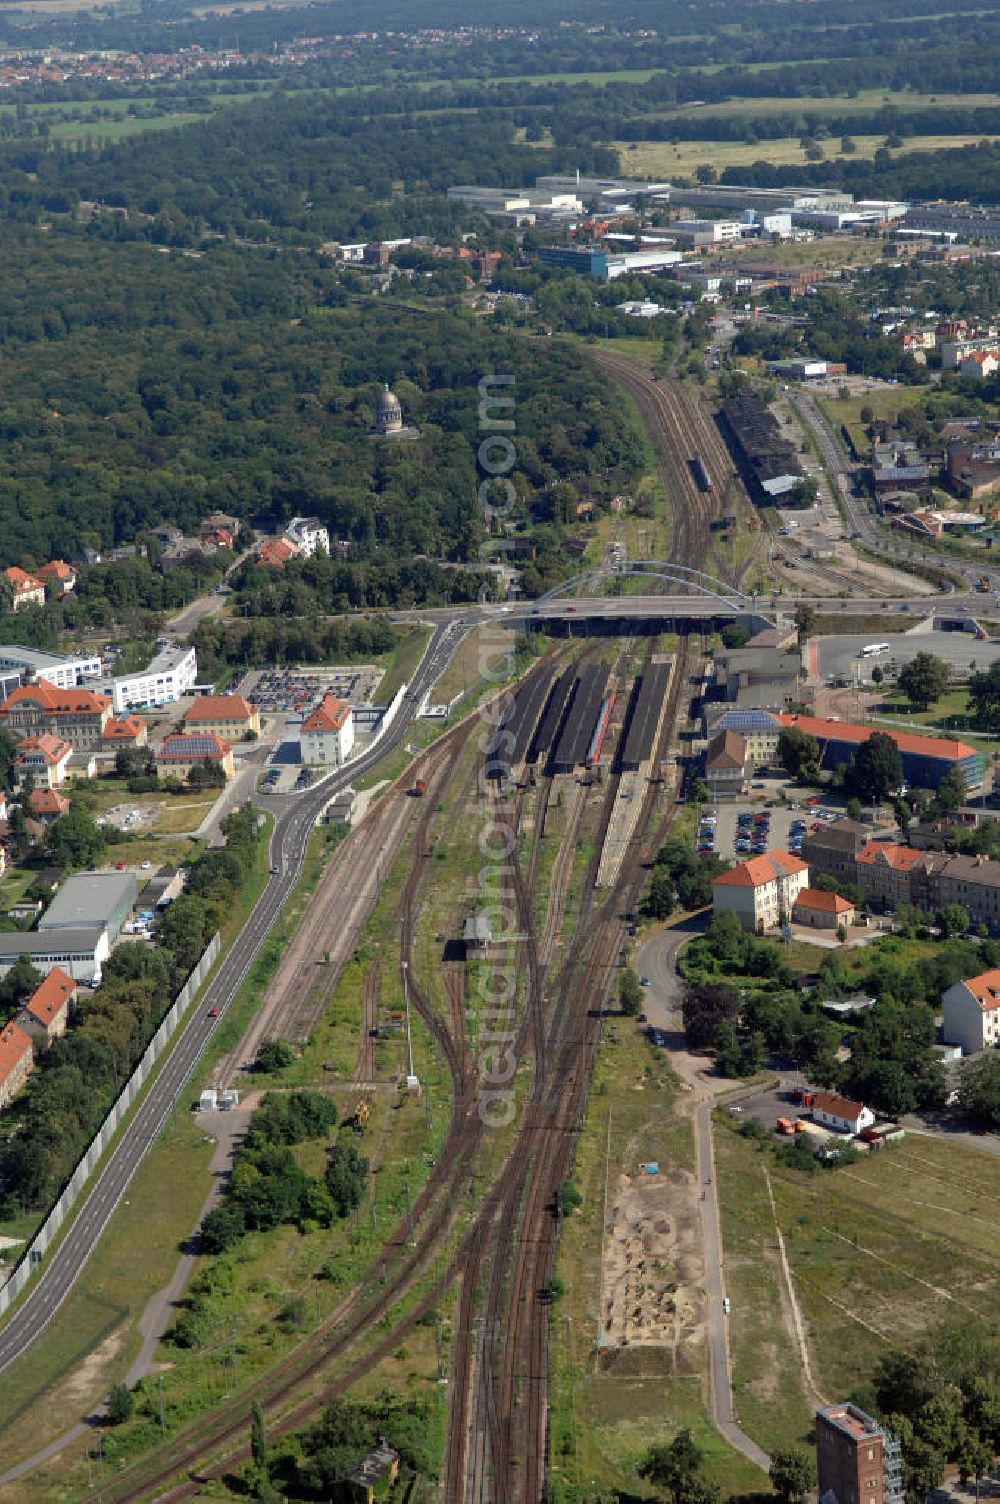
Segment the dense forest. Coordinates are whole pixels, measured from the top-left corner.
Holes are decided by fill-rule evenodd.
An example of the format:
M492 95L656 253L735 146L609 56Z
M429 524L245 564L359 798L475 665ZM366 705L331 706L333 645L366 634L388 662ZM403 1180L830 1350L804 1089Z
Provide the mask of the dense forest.
M506 370L516 377L518 523L528 525L554 481L612 473L631 476L641 461L641 446L623 407L572 352L552 346L530 348L501 330L438 306L430 316L408 306L345 297L334 272L312 256L257 256L221 245L200 259L159 254L149 247L65 239L42 248L27 234L9 255L8 295L0 295L0 339L7 377L0 407L0 517L7 561L28 564L86 543L126 541L166 519L192 532L212 507L277 523L305 510L320 515L357 561L383 552L394 560L419 554L460 561L473 559L484 534L477 498L478 382L483 374ZM378 385L393 382L421 438L394 446L369 438Z

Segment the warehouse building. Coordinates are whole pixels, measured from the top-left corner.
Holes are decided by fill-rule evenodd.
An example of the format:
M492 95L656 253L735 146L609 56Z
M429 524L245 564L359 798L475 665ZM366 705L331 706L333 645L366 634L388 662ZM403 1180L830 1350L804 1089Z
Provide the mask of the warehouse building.
M38 932L45 932L60 929L79 929L99 924L106 932L111 942L117 939L136 902L138 890L134 874L123 872L108 873L80 873L67 878L38 924Z
M621 252L589 247L541 247L538 254L540 264L551 268L572 270L580 275L589 276L602 281L610 281L627 274L651 274L677 266L683 259L680 252L671 248L663 248Z
M100 980L103 964L111 953L107 930L101 925L92 925L81 928L60 928L44 931L0 932L0 977L6 976L22 955L26 955L36 969L46 975L56 967L60 968L76 982L92 983Z
M886 728L785 713L775 717L781 725L795 727L816 739L820 746L820 766L827 770L852 762L859 747L877 731L890 737L899 749L905 780L916 788L935 789L954 766L960 767L969 790L981 787L985 777L983 754L960 741L896 731Z

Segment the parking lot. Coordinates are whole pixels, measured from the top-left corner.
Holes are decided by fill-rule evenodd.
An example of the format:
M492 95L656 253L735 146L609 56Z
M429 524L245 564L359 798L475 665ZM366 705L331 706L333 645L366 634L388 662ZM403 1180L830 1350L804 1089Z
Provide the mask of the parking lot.
M240 692L253 704L267 714L306 715L328 692L353 704L371 703L383 676L383 670L372 666L347 666L343 667L321 667L257 670L248 675Z
M713 850L725 861L743 860L770 849L793 850L796 843L793 826L798 826L798 833L814 824L831 822L844 816L844 809L825 799L812 805L808 802L817 797L811 790L797 788L785 778L761 778L753 781L749 798L710 806L715 818ZM779 798L783 792L786 802Z
M842 677L853 685L859 678L862 683L870 683L872 668L877 665L889 678L920 652L929 652L947 662L961 677L974 661L978 669L987 669L1000 658L1000 642L977 640L971 632L930 630L904 634L846 634L816 639L810 645L810 652L816 652L814 668L821 681ZM862 648L877 642L887 643L887 651L865 658L860 657Z

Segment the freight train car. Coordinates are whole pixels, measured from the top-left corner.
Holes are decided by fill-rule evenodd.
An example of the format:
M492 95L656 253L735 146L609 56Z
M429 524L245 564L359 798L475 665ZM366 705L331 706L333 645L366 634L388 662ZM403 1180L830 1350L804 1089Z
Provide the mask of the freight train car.
M703 492L710 493L713 489L713 483L706 464L700 453L696 453L691 462L692 467L698 486Z

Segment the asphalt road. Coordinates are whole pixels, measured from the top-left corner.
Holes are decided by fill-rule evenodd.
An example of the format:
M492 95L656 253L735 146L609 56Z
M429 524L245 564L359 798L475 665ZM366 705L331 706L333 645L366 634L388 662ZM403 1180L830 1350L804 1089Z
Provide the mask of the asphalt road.
M723 1305L725 1294L722 1243L712 1139L711 1115L718 1096L712 1088L694 1108L694 1131L704 1253L710 1383L713 1421L733 1447L766 1471L770 1463L769 1457L739 1426L733 1407L727 1318ZM706 916L701 915L676 928L658 931L639 948L634 959L635 969L649 981L644 991L643 1006L650 1023L666 1032L669 1049L684 1051L680 987L676 969L677 952L684 942L703 930Z
M225 1014L296 884L314 822L330 796L376 765L386 754L401 743L421 701L450 660L467 627L454 620L437 626L397 717L382 740L346 768L328 776L294 799L274 799L269 806L277 818L271 839L270 860L277 867L242 930L225 955L195 1010L181 1027L164 1064L94 1180L58 1246L46 1259L13 1315L0 1332L0 1373L16 1361L51 1321L74 1284L142 1160L179 1101L219 1022L207 1015L212 1007Z
M859 533L863 541L879 551L887 563L904 565L908 562L935 565L965 580L971 591L981 576L987 575L994 591L1000 588L1000 569L988 565L963 561L935 548L911 541L879 524L870 511L866 499L853 495L855 475L862 467L848 459L831 425L810 392L796 393L794 403L814 437L824 463L838 490L852 529ZM960 597L951 595L947 599L951 605Z

